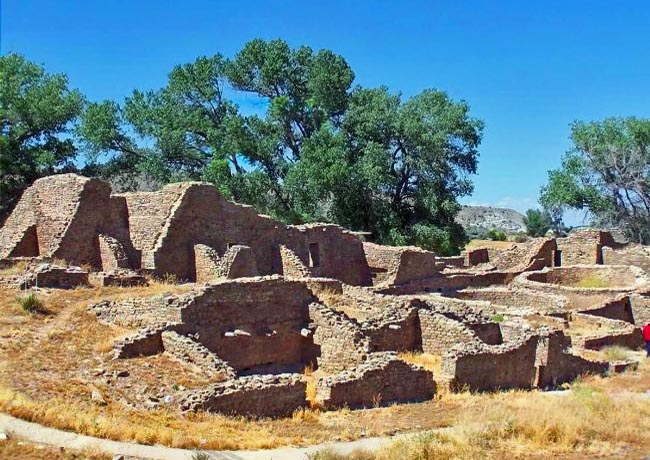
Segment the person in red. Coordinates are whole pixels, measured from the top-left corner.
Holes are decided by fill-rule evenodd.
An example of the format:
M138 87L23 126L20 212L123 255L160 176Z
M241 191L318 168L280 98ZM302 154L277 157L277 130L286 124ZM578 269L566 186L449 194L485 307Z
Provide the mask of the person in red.
M650 358L650 323L647 323L643 329L643 335L646 347L647 357Z

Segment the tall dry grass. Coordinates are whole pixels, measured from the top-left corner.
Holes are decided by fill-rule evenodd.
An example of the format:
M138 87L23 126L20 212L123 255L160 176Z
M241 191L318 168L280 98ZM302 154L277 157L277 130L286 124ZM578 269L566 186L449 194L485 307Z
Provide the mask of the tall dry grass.
M569 455L563 458L584 458L590 455L610 455L623 449L641 452L650 450L650 400L642 397L615 398L596 388L579 384L570 392L559 394L516 391L492 394L460 396L474 400L470 409L460 413L450 428L424 433L399 440L380 450L370 457L368 453L360 453L347 457L332 452L324 451L312 457L317 460L338 460L360 458L374 458L378 460L463 460L517 458L549 458L554 455Z

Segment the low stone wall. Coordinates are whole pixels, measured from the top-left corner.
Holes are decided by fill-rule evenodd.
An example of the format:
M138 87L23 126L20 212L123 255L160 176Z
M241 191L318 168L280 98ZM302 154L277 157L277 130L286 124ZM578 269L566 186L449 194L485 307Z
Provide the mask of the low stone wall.
M136 333L117 341L113 345L113 352L114 358L118 359L131 358L141 356L148 356L157 354L163 351L162 333L162 329L149 329L145 328L140 330Z
M380 316L372 318L362 323L361 327L363 331L368 337L370 341L370 349L373 351L406 351L417 350L421 348L421 333L417 309L413 308L399 307L393 307L384 312Z
M514 287L498 287L496 288L470 289L458 291L452 294L456 298L468 300L477 300L488 301L495 304L500 305L519 308L524 307L529 307L539 311L552 311L561 310L567 308L568 301L565 297L551 294L544 294L526 289Z
M355 321L344 314L319 303L313 303L309 306L310 316L315 329L313 336L313 342L319 348L317 361L319 369L325 372L332 373L338 372L348 367L357 365L366 359L370 349L369 339L363 334L360 327Z
M437 271L435 253L416 247L406 246L396 247L379 245L365 242L363 246L367 261L370 268L375 274L375 284L404 284L417 280L426 279L434 275Z
M186 394L181 404L181 408L186 411L195 411L199 410L223 413L221 414L261 417L282 417L291 415L295 410L307 406L306 395L306 383L299 374L280 374L278 375L248 376L210 385L206 388Z
M21 288L25 289L33 287L46 288L73 289L80 286L89 286L89 273L81 268L72 266L60 266L48 264L42 264L24 275L21 282Z
M452 383L452 388L467 388L471 390L494 390L516 388L522 388L527 389L533 387L536 382L536 373L535 362L538 337L532 336L520 344L511 343L494 346L483 346L479 345L460 347L456 347L443 355L442 366L443 372L453 378Z
M490 261L489 257L489 253L487 248L478 248L466 251L464 255L465 259L465 266L471 267L472 266L488 263Z
M446 317L442 314L423 309L419 309L418 314L421 331L421 335L422 351L429 354L440 355L458 344L465 346L480 345L480 340L476 334L462 323Z
M415 294L425 292L441 292L449 290L459 290L469 288L487 287L497 285L502 285L510 283L519 273L498 271L488 271L486 272L450 273L438 274L430 278L401 285L388 287L380 289L377 292L384 294L395 295L404 295Z
M579 310L580 313L616 320L624 321L633 324L635 322L629 295L623 295L611 300L606 301L600 306L583 310Z
M370 407L398 402L413 402L431 399L436 391L436 385L433 379L433 374L421 367L408 364L400 360L393 353L373 353L366 362L337 375L322 378L317 381L317 398L325 408L331 409L345 407L355 408L364 407Z
M147 279L143 276L134 272L126 271L116 271L107 273L103 272L91 273L91 279L93 284L105 287L115 286L116 287L125 287L144 286L148 284Z
M164 351L181 362L194 368L200 372L205 373L212 377L217 376L221 376L225 379L234 377L235 373L234 369L216 355L202 345L191 338L180 334L174 331L165 331L161 335Z
M535 291L553 294L578 294L582 295L603 294L616 294L634 291L650 284L650 281L641 268L630 266L576 265L577 266L548 268L538 271L523 272L514 281L515 286L521 286ZM601 280L609 285L606 287L578 287L579 281L592 277Z
M566 382L571 382L580 376L588 374L603 375L608 371L609 365L606 361L596 361L587 359L570 351L571 339L567 337L560 331L552 331L539 339L538 345L536 365L538 369L537 376L537 387L542 388L553 387Z

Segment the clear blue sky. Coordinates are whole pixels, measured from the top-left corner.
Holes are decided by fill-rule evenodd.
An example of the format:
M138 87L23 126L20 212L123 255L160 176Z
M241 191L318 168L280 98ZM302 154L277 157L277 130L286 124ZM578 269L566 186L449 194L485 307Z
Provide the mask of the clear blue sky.
M16 51L45 66L49 72L67 72L71 83L93 100L122 99L134 89L159 89L173 65L218 52L231 57L249 40L258 37L266 39L282 38L294 46L305 44L315 49L328 48L346 57L356 74L356 83L366 86L384 85L409 97L428 87L446 90L453 98L468 100L474 116L484 119L486 124L474 194L464 203L489 204L524 210L534 205L548 169L558 166L563 152L568 148L569 123L574 120L595 120L610 116L650 117L650 2L646 0L610 1L412 1L266 1L87 1L1 0L1 53ZM250 100L240 99L242 109L252 109Z

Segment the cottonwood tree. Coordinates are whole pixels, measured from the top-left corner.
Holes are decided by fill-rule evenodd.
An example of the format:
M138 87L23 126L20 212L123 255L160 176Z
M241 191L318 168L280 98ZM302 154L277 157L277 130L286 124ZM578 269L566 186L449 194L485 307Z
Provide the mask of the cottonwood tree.
M524 217L524 222L527 228L527 235L534 237L544 237L552 225L552 220L550 215L546 211L535 209L528 209Z
M476 172L478 149L484 123L469 116L469 106L464 102L453 102L443 91L427 90L405 101L383 87L375 89L357 88L351 95L348 108L338 130L334 125L325 125L305 146L305 155L289 176L288 184L300 190L298 206L307 206L309 213L324 209L332 219L352 228L373 231L381 242L392 244L415 244L447 254L457 252L466 239L463 229L454 220L459 208L457 197L471 193L472 185L467 175ZM329 196L328 207L318 200Z
M549 183L542 188L540 201L545 208L557 211L569 208L587 210L596 225L618 227L625 231L632 240L643 243L650 243L650 119L631 118L609 118L599 122L575 122L571 128L572 147L564 156L561 169L549 171Z
M205 175L218 182L223 192L238 199L233 188L233 176L243 173L240 143L246 140L244 122L235 105L224 96L225 83L224 70L226 62L222 55L198 58L195 62L175 67L169 75L167 85L160 90L143 92L136 90L120 105L112 101L88 104L77 133L85 141L90 165L88 169L99 175L121 179L125 188L136 187L135 179L146 177L163 183L181 180L199 180Z
M73 124L83 109L84 100L80 92L69 88L67 76L60 74L48 74L43 67L29 61L19 54L13 53L0 57L0 127L1 131L0 154L0 221L13 206L24 189L40 177L64 171L71 171L75 169L74 161L77 151L69 134Z
M470 117L467 103L452 101L444 92L429 90L405 101L385 89L352 88L354 72L342 57L328 50L314 51L308 47L291 48L283 40L265 41L257 39L247 43L231 61L218 55L173 69L166 87L156 92L135 92L121 105L108 101L88 106L78 132L92 154L92 172L114 177L138 177L143 174L164 182L188 178L212 181L228 196L287 222L331 221L355 230L372 231L383 244L416 244L445 253L457 252L467 237L454 219L459 209L456 199L472 191L469 175L476 172L477 149L481 139L483 123ZM226 90L255 94L265 107L264 113L245 116L224 95Z

